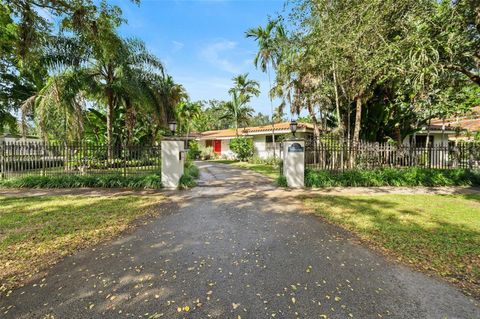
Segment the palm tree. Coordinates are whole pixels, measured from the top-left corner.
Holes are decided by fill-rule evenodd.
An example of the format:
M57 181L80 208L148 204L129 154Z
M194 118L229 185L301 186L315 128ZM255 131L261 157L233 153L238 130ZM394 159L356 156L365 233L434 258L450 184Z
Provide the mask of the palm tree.
M258 97L260 93L259 87L260 87L259 83L257 81L248 79L248 73L247 73L236 76L232 79L234 83L234 87L229 90L230 95L231 94L235 91L242 95L247 96L249 101L251 96L253 96Z
M47 132L51 132L53 136L64 141L78 141L83 133L83 101L79 92L82 86L81 81L83 75L73 72L68 71L58 75L49 77L42 88L33 95L25 100L21 105L22 115L22 121L24 122L27 114L31 114L36 119L41 136L46 140L50 139ZM22 123L22 127L27 124Z
M153 93L155 97L155 103L152 104L154 116L156 120L155 130L153 135L154 139L162 126L170 120L174 119L176 116L176 108L179 104L188 100L188 95L184 87L180 84L174 82L173 78L169 75L167 75L157 84L152 87Z
M134 108L144 103L148 105L157 102L151 92L151 87L163 78L163 65L157 58L148 52L143 42L135 39L122 39L113 29L103 26L101 36L91 43L92 47L87 55L76 58L71 56L76 52L71 52L72 47L81 46L80 39L74 38L59 39L52 49L50 55L45 58L54 67L63 67L62 71L52 77L52 78L37 96L32 97L35 102L26 103L25 110L28 105L63 106L68 105L71 114L77 100L93 100L106 107L106 138L109 158L113 158L114 131L113 126L115 111L124 106L130 118L126 121L130 136L134 122L132 116ZM39 120L42 121L48 114L41 114ZM170 107L169 103L159 106L165 108Z
M269 93L272 89L271 78L270 74L271 68L276 68L277 59L279 55L278 39L285 34L282 26L275 21L269 20L266 27L264 28L260 26L256 28L252 28L246 31L246 38L253 38L258 44L258 51L254 60L254 64L258 68L259 66L262 71L267 73L269 82ZM274 158L276 157L275 132L275 127L273 119L274 111L273 103L271 95L269 94L272 118L272 135Z
M188 139L192 123L199 115L201 111L201 107L200 103L182 102L177 105L177 117L180 123L180 129L186 131L186 139L188 142Z
M247 105L249 99L245 96L240 94L235 91L231 91L231 100L220 105L221 112L223 113L220 119L229 121L233 122L237 138L239 136L238 131L238 127L243 125L244 126L248 125L249 121L253 114L254 110Z

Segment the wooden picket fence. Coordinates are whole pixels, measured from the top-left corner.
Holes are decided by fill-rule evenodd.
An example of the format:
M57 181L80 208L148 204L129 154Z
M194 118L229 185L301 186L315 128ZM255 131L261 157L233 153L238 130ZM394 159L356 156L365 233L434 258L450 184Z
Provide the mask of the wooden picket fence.
M160 144L151 146L137 145L132 146L118 145L113 146L111 150L111 156L108 156L108 147L104 144L91 144L87 143L69 144L34 142L0 142L0 178L8 178L35 175L45 176L71 174L92 175L108 175L115 174L124 176L141 174L160 173L161 167L161 149Z
M368 142L362 141L355 144L350 141L328 137L315 140L307 140L305 147L305 163L307 168L322 170L336 171L356 169L373 169L391 167L419 167L431 169L452 169L456 168L473 169L480 169L480 143L476 142L461 142L427 146L423 145L402 145L398 146L387 143Z

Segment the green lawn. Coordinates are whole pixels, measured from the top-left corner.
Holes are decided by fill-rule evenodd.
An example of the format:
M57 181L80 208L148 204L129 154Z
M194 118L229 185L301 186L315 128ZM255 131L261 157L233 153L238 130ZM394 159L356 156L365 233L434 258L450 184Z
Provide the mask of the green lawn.
M275 179L279 176L279 168L272 165L262 164L255 164L247 162L242 162L234 160L214 160L214 162L219 163L228 164L237 167L251 170L257 172L270 178Z
M0 281L2 285L0 289L0 294L18 285L30 275L57 261L63 256L67 255L80 248L90 246L126 230L134 219L156 213L154 205L164 200L162 195L154 194L152 195L100 196L63 196L21 197L17 198L0 196Z
M435 273L455 283L470 293L480 296L480 195L418 195L334 196L325 195L313 197L304 199L307 205L315 210L317 214L358 234L361 238L386 251L402 261L409 263L420 269Z

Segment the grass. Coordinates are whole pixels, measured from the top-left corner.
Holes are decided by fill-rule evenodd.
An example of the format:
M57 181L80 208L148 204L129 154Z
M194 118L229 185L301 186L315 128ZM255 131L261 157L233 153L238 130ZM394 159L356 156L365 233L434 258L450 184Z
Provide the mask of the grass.
M480 185L480 171L469 170L465 169L452 169L446 170L418 168L391 168L367 170L353 170L337 172L307 169L305 175L305 185L308 187L332 187L339 186L343 187L358 186L372 187L383 186L475 186Z
M150 195L98 196L78 196L74 195L62 196L20 197L0 197L0 272L0 295L19 285L28 277L54 263L62 257L70 254L80 248L91 246L112 237L129 228L135 219L152 215L156 212L155 205L163 200L163 196L158 194Z
M416 268L437 274L460 286L467 292L479 297L480 293L480 195L387 195L367 196L363 195L355 196L317 196L304 199L307 205L315 210L316 214L320 215L328 220L356 233L359 237L389 253L404 262L414 265Z
M214 160L214 162L219 163L228 164L237 167L254 171L268 177L272 179L277 179L279 175L279 168L272 165L244 162L232 160Z

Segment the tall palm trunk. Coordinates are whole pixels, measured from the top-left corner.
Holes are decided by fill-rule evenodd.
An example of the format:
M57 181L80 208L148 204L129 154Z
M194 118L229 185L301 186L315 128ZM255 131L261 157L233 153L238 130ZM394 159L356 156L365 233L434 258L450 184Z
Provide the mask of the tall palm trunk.
M237 139L239 135L238 132L238 112L236 106L234 106L235 116L235 129L236 137Z
M271 95L270 95L272 88L270 73L270 69L267 65L267 73L269 81L269 95L271 110L271 116L272 132L273 152L274 161L276 158L276 150L275 131L274 112L273 103Z

